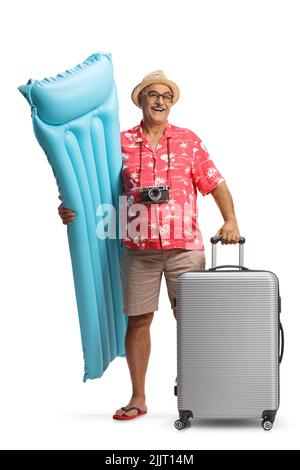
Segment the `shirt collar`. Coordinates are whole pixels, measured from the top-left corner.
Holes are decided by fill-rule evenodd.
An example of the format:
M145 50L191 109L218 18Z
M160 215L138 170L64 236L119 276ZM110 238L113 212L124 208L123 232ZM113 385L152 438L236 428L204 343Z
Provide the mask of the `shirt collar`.
M140 123L137 127L137 136L135 140L136 144L145 140L145 137L143 133L142 126L143 121L142 119ZM169 123L168 121L167 121L164 132L162 137L163 141L164 139L172 137L172 127Z

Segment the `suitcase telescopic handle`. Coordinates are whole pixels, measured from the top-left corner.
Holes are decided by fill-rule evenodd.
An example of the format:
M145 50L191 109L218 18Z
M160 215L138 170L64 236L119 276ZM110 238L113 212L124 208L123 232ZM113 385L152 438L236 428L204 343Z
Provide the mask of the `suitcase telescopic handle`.
M212 236L210 240L212 244L212 268L216 268L217 259L217 255L216 251L217 243L223 238L219 235L215 236ZM240 237L239 244L239 266L234 266L237 267L241 270L243 270L244 264L244 249L245 239L244 237Z
M220 240L221 242L222 237L219 235L215 236L212 236L210 240L212 244L217 244ZM244 237L240 237L240 239L238 243L240 244L244 244L245 243L245 239Z

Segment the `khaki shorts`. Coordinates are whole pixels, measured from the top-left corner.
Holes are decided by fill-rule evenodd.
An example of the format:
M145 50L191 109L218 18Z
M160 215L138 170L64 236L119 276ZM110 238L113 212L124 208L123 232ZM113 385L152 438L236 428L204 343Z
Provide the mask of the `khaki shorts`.
M121 251L120 269L122 281L123 295L123 312L129 316L134 315L139 315L151 312L157 311L162 274L164 272L167 286L168 294L171 304L171 308L173 308L173 301L176 294L176 286L177 278L186 271L205 270L205 255L204 251L198 250L187 250L180 248L176 248L164 250L148 250L132 249L122 246Z

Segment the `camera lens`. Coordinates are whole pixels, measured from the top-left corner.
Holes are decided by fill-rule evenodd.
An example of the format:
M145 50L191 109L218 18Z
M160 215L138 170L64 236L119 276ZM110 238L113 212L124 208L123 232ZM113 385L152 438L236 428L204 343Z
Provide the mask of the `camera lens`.
M158 188L153 187L153 188L150 189L148 193L149 197L152 201L158 201L161 197L161 190Z

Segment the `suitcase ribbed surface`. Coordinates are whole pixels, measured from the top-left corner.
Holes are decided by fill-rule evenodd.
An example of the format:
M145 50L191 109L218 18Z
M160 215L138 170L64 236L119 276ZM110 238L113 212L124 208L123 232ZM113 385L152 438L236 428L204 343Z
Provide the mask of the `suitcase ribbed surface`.
M261 417L262 410L275 410L279 407L278 346L278 279L273 273L265 271L230 271L208 272L187 272L177 279L177 359L178 371L177 382L178 410L192 410L194 417L213 418L236 418Z

